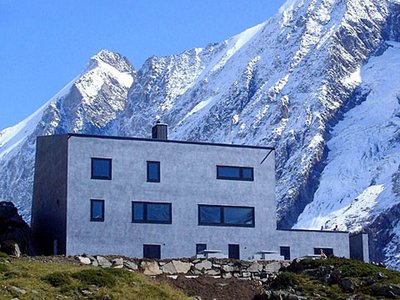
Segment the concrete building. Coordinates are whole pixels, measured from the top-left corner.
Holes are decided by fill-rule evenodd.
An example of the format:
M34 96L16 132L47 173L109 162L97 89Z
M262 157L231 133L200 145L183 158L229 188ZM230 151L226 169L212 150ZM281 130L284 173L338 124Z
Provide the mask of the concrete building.
M272 258L281 256L287 259L309 255L319 254L321 248L327 254L350 257L349 233L336 231L276 230L275 172L275 152L273 148L265 147L176 141L168 140L166 125L158 124L153 129L152 139L70 134L38 137L37 145L32 212L32 228L34 237L44 254L116 254L134 257L164 258L189 257L202 253L245 259L260 257ZM365 247L368 241L365 237L357 242L356 247Z

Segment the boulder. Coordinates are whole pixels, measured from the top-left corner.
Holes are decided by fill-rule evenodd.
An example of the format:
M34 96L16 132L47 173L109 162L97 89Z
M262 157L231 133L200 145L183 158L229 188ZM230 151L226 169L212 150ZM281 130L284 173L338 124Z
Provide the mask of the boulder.
M389 285L392 290L396 296L400 296L400 284L391 284Z
M162 272L159 267L158 263L155 261L142 261L140 267L143 272L145 275L154 276L162 274Z
M365 300L365 297L358 295L352 295L348 297L347 296L346 300Z
M341 281L342 277L342 271L336 269L332 271L329 278L329 282L330 284L339 283Z
M259 263L256 261L254 261L249 267L247 270L247 271L252 273L256 273L261 271L263 266Z
M23 289L16 286L11 286L12 289L16 292L20 294L25 295L27 293L26 290Z
M18 256L22 253L30 255L34 255L36 254L33 246L31 229L28 225L19 214L17 209L12 202L6 201L0 201L0 251L4 252L10 255Z
M98 266L98 262L96 258L92 256L88 255L83 254L85 255L82 256L89 258L91 262L92 265L94 266Z
M389 285L377 283L376 283L371 286L371 288L372 294L376 296L382 296L390 298L397 298L399 295L400 297L400 285L389 284Z
M350 279L348 278L344 278L340 280L339 285L342 289L343 291L348 292L354 292L356 287L355 283Z
M205 270L205 274L212 276L220 276L221 273L220 270L214 269L208 269L210 270Z
M105 258L101 256L96 256L97 261L99 266L103 268L108 268L112 266L112 263Z
M381 272L377 272L379 273L376 273L376 278L379 279L387 279L388 277L388 276Z
M167 274L181 274L179 273L185 274L191 269L192 265L191 263L182 262L177 260L173 260L167 263L163 266L162 267L163 272Z
M21 252L19 246L16 242L8 240L0 243L0 251L12 256L19 257L21 256Z
M139 269L137 264L134 262L128 261L124 261L123 264L124 267L129 270L134 271L138 271L138 269Z
M196 264L195 263L195 268L198 270L202 271L203 270L208 270L212 268L212 263L210 262L212 261L204 260L200 262Z
M223 271L229 273L227 272L231 272L235 271L235 269L233 265L222 265L222 269Z
M90 258L81 256L78 256L77 258L81 264L88 265L92 264L91 263L91 262Z
M268 273L278 273L281 268L281 263L279 262L271 262L264 266L263 271L267 272Z
M249 272L244 272L240 275L242 276L240 277L247 278L251 277L251 273Z
M123 264L124 262L123 258L116 258L111 261L113 269L114 268L123 268Z

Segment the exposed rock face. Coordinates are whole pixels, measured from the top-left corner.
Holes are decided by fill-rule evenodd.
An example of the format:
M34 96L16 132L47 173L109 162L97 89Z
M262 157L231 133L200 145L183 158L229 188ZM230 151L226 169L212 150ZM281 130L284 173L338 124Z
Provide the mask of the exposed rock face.
M31 255L35 253L32 242L31 231L29 227L19 214L17 209L12 202L0 201L0 251L5 252L12 255L18 256L22 253Z
M126 59L115 53L104 51L93 57L86 70L36 113L21 123L0 133L0 171L3 175L0 181L0 198L15 199L25 218L29 219L32 183L35 137L39 135L75 132L137 136L147 136L157 116L170 125L170 138L176 139L275 146L277 163L277 198L280 227L298 227L319 228L323 226L355 231L363 229L371 232L371 257L384 260L393 267L400 267L394 258L400 242L400 224L395 222L400 216L395 208L400 201L398 183L400 129L399 120L400 87L397 74L400 52L400 4L398 0L306 0L289 0L273 18L222 42L186 51L179 55L149 58L136 73Z
M29 221L30 217L34 166L36 136L75 132L99 134L104 133L115 134L114 123L125 108L128 90L134 80L135 72L127 59L118 54L104 50L92 57L85 70L31 116L15 126L6 129L0 132L0 171L2 175L0 182L0 199L12 199L25 219Z

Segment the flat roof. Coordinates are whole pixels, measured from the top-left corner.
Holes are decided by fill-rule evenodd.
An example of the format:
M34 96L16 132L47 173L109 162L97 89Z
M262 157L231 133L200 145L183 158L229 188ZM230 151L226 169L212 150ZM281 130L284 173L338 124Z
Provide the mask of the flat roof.
M121 136L117 136L95 135L83 134L71 133L65 135L69 137L78 137L95 138L104 139L127 140L139 141L154 142L171 143L184 144L204 145L213 146L230 147L237 148L247 148L258 149L271 150L275 150L275 147L259 146L249 145L227 144L220 143L200 142L189 141L169 140L163 140L148 138L127 137Z
M314 229L277 229L277 231L286 231L303 232L311 232L328 233L349 233L349 231L330 230L325 230L327 229L322 230Z

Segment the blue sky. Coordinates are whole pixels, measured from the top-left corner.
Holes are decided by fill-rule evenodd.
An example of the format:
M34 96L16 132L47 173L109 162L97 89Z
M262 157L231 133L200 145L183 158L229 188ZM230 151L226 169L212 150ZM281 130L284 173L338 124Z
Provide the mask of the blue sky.
M102 49L107 49L123 54L138 69L147 57L154 55L160 56L175 54L194 47L202 47L211 42L220 41L264 21L277 12L285 0L203 0L199 1L185 0L55 0L0 0L0 130L17 123L32 113L54 95L66 84L81 72L90 57Z

